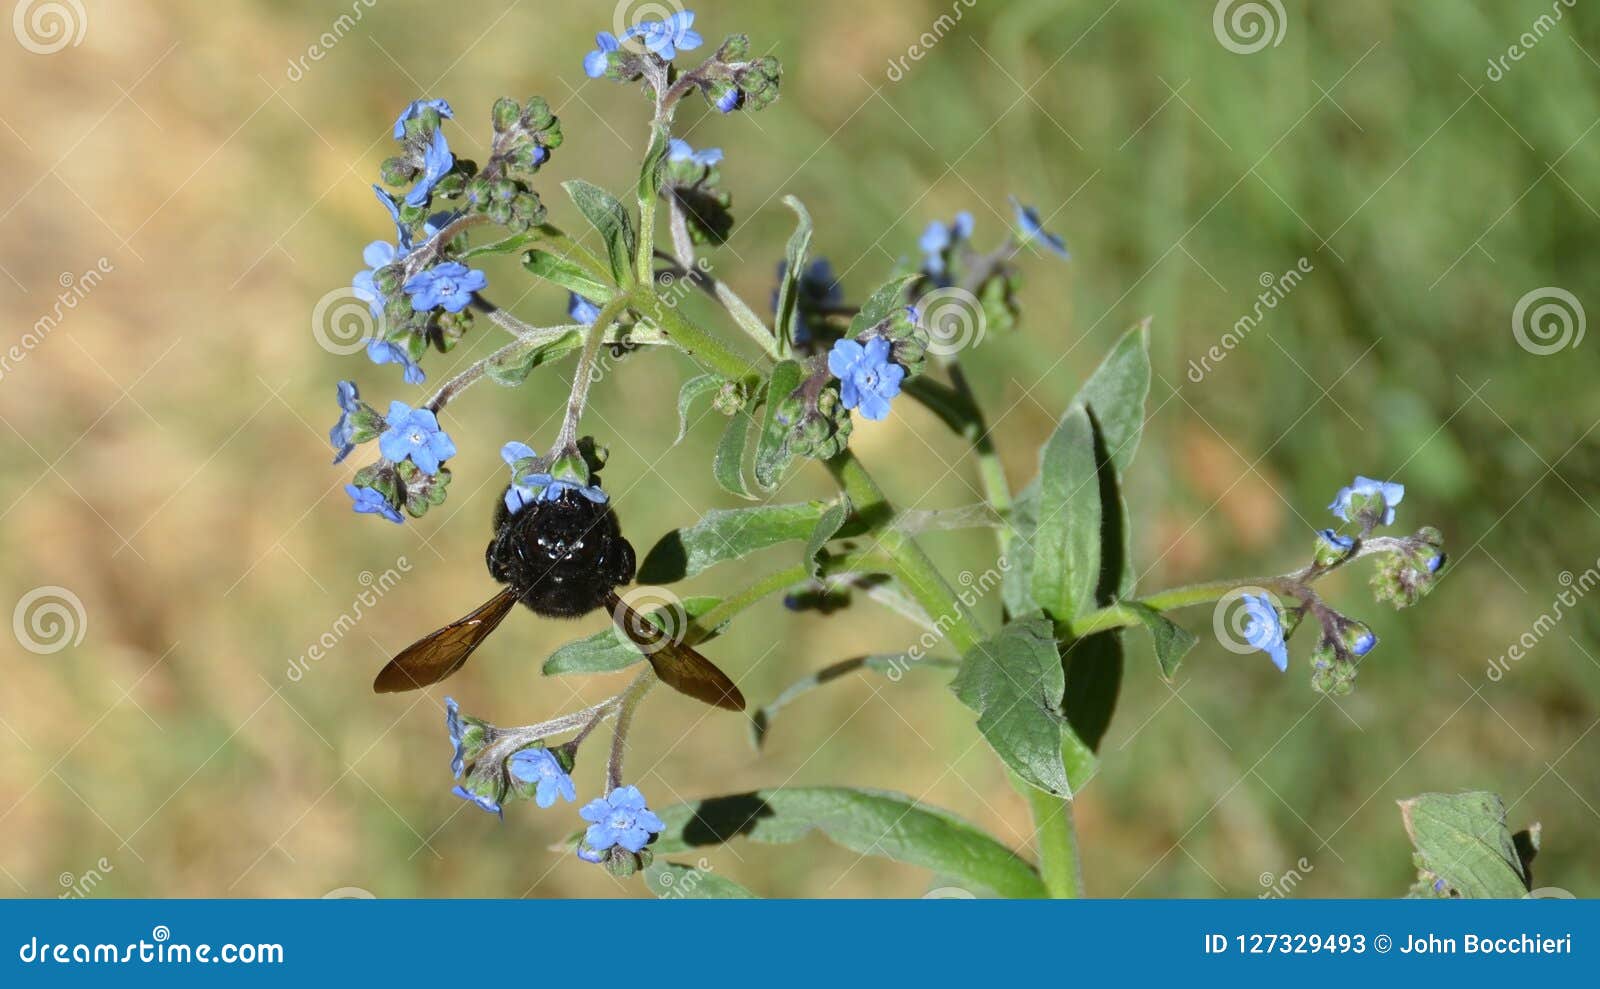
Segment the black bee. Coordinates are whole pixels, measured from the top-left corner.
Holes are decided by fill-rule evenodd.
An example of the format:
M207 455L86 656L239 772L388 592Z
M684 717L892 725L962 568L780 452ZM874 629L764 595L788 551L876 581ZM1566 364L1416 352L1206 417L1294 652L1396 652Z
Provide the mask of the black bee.
M529 502L513 515L502 501L495 514L494 533L484 556L490 575L506 587L468 615L419 639L389 662L376 677L373 690L380 693L404 691L435 684L455 673L519 601L544 618L576 618L604 606L668 686L711 705L742 711L746 702L733 682L707 659L638 614L616 594L615 588L634 579L635 555L608 503L595 503L569 487L555 499Z

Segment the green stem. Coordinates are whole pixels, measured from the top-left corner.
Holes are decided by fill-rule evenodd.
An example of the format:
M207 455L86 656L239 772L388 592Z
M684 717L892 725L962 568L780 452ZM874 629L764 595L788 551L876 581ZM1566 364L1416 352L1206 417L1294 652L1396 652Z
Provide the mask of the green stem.
M636 308L659 327L673 345L707 369L735 382L751 377L757 369L755 364L724 345L719 339L703 330L687 319L673 307L666 304L648 289L636 289L629 297Z
M1062 799L1019 780L1013 775L1012 784L1027 797L1034 820L1036 841L1039 848L1039 871L1050 897L1062 899L1079 898L1082 894L1082 875L1071 801Z
M626 296L619 296L601 309L593 324L586 329L584 346L575 369L568 405L559 436L552 452L556 456L563 456L575 448L580 420L593 379L593 367L596 356L608 330L626 308L628 300Z

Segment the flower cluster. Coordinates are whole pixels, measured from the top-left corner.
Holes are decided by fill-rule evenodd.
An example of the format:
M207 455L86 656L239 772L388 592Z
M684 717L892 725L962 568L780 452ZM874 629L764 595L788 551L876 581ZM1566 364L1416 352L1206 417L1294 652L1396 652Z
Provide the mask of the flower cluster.
M511 479L504 496L506 510L514 515L527 505L539 501L556 501L564 493L570 491L594 503L604 504L609 498L600 485L588 482L593 474L581 458L566 458L547 468L546 461L524 443L512 440L502 446L501 457L510 469Z
M697 67L672 76L669 86L668 68L681 52L697 50L705 41L693 27L696 13L684 9L659 20L647 20L626 29L620 37L604 31L595 36L596 47L583 58L583 69L588 78L630 82L644 77L662 101L675 100L691 89L700 91L711 105L721 113L763 109L778 98L782 66L772 55L752 59L748 36L734 35L727 37L712 56Z
M1285 593L1298 599L1298 605L1284 613L1267 594L1244 593L1242 599L1245 610L1244 637L1249 645L1268 654L1280 670L1288 669L1287 640L1305 617L1314 617L1322 632L1311 656L1312 686L1323 693L1342 694L1351 691L1359 662L1377 645L1377 638L1368 626L1327 606L1311 588L1311 582L1366 552L1380 554L1381 562L1371 584L1378 599L1403 607L1414 603L1431 588L1445 560L1439 531L1428 526L1409 537L1374 537L1375 528L1392 524L1406 490L1402 484L1360 476L1339 491L1328 507L1337 518L1356 527L1356 533L1347 534L1330 527L1316 534L1312 562L1306 569L1277 581Z
M547 724L505 730L461 713L456 700L447 697L445 725L452 750L450 769L456 782L451 793L485 811L503 818L505 802L515 799L530 800L545 810L560 802L575 803L578 793L572 774L580 739L550 749L543 736L556 729ZM584 805L578 813L589 825L575 849L578 856L588 862L603 863L624 875L649 864L648 844L665 829L665 823L648 806L644 795L633 785L618 785Z

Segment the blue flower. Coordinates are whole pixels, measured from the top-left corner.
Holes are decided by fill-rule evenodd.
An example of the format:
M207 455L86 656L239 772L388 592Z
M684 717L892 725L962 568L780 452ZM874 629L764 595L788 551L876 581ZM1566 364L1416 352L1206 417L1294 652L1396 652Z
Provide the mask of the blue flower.
M1266 595L1243 594L1241 598L1245 606L1246 618L1243 633L1247 643L1253 647L1267 653L1280 671L1286 671L1288 662L1287 649L1280 617L1276 608Z
M495 814L503 819L503 812L499 803L489 797L471 792L459 784L452 788L452 794L477 806L487 812Z
M841 382L841 398L846 408L859 408L868 420L883 420L888 416L891 398L899 394L901 382L906 370L890 361L890 343L886 338L874 336L865 346L851 339L842 339L835 343L828 357L828 368Z
M721 148L709 148L696 151L686 141L676 138L669 140L668 160L672 162L690 162L703 167L710 167L720 162L724 156Z
M537 783L535 797L537 805L542 808L550 808L559 796L572 803L576 798L575 786L571 777L561 766L554 756L546 748L529 748L517 752L509 759L509 770L511 777L521 784Z
M940 221L930 221L919 240L919 247L925 256L924 271L934 277L944 274L945 265L943 256L956 242L971 238L974 228L974 221L970 212L961 211L949 226Z
M453 753L451 767L454 777L459 779L464 771L464 759L463 726L459 713L459 706L453 698L446 696L446 725L449 738L453 746Z
M1395 516L1394 507L1402 501L1405 489L1403 485L1391 482L1384 482L1358 475L1352 485L1340 489L1332 503L1328 507L1339 519L1351 521L1352 498L1380 498L1382 510L1382 525L1392 524Z
M1321 540L1334 550L1341 554L1348 552L1355 544L1354 537L1340 535L1334 529L1322 529L1318 535Z
M1443 564L1445 559L1443 554L1436 554L1427 561L1426 565L1429 573L1436 573Z
M678 50L691 50L703 44L703 38L691 28L695 15L693 11L684 10L675 12L664 20L644 22L629 29L625 37L638 37L646 48L664 60L670 60L674 58Z
M724 114L730 113L741 105L743 101L743 92L737 87L729 87L720 95L716 97L714 104L717 110Z
M1037 209L1024 205L1013 196L1010 200L1018 224L1023 234L1023 243L1037 240L1053 253L1064 259L1071 259L1064 241L1060 236L1044 230Z
M609 497L599 486L588 486L564 479L559 479L548 473L528 473L520 476L514 476L510 487L505 494L504 501L509 512L514 515L528 504L540 501L557 501L564 492L571 491L596 504L604 504Z
M1369 630L1362 630L1349 646L1351 652L1358 657L1364 656L1371 651L1377 642L1375 635Z
M608 32L601 32L596 35L596 49L586 55L583 62L584 71L589 78L596 79L604 75L608 67L608 55L619 50L619 43L617 38Z
M381 493L374 489L365 487L359 487L353 484L346 484L345 489L348 495L352 498L354 511L359 514L377 514L396 524L400 524L403 520L400 514Z
M354 450L354 424L351 417L361 408L358 390L354 382L342 379L337 385L337 400L342 414L329 432L330 442L336 454L333 463L338 464Z
M453 313L460 312L470 304L474 293L486 287L487 280L483 271L469 268L458 261L447 261L418 273L406 281L401 288L410 296L413 310L420 312L441 308Z
M423 383L426 379L425 373L404 348L395 343L377 338L368 341L367 355L374 364L396 363L402 365L404 373L404 382L414 385Z
M577 323L590 327L600 315L600 307L592 301L574 292L569 294L568 315Z
M428 147L424 153L423 173L405 198L406 204L412 206L423 206L429 201L434 186L453 168L455 160L441 128L435 131Z
M453 112L448 102L443 99L420 99L413 101L404 109L395 122L393 130L393 137L397 140L403 139L405 135L405 124L408 120L418 117L425 108L432 108L445 118L453 118Z
M666 830L664 822L647 807L645 799L637 788L631 785L617 788L605 796L591 801L580 810L580 817L591 823L585 834L583 844L593 852L602 852L615 846L634 853L641 851L654 835Z
M389 213L395 225L397 233L397 258L403 258L413 247L410 227L402 221L399 202L375 183L372 187L377 198Z
M380 451L385 458L397 463L409 457L419 470L428 475L437 474L443 461L455 455L457 449L448 434L440 429L434 412L425 408L414 409L400 401L393 401L386 417L388 428L379 438Z

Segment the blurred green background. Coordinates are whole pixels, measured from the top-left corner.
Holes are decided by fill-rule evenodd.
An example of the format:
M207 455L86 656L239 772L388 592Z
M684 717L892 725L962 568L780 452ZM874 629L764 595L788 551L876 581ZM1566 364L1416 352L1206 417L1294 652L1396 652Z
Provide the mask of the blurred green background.
M1077 802L1087 886L1097 896L1255 896L1291 875L1292 896L1400 895L1413 872L1395 800L1424 790L1491 789L1504 795L1513 825L1544 823L1537 884L1600 893L1594 836L1600 799L1600 613L1586 601L1535 635L1565 581L1598 566L1596 343L1519 347L1512 314L1525 294L1555 286L1593 307L1600 192L1600 24L1588 8L1532 2L1283 2L1254 53L1223 45L1210 1L702 3L695 6L708 44L740 30L784 60L783 99L761 115L706 116L697 103L679 121L695 146L722 146L740 228L713 262L744 297L764 304L791 220L780 197L801 197L852 299L873 289L932 219L972 210L981 244L1003 237L1011 192L1036 205L1073 248L1074 260L1023 259L1025 325L966 354L1016 485L1076 385L1125 326L1152 315L1157 378L1131 492L1142 588L1298 566L1336 488L1358 471L1406 483L1399 526L1438 525L1454 554L1449 578L1414 612L1380 609L1357 577L1328 587L1331 602L1371 622L1382 640L1349 699L1322 701L1308 689L1301 642L1288 676L1216 644L1205 608L1179 616L1203 638L1173 689L1138 642L1100 772ZM40 587L64 587L81 603L59 648L40 654L0 637L0 890L10 894L313 896L352 886L382 897L649 895L546 847L575 827L575 810L516 806L502 826L450 797L441 691L375 698L369 679L392 652L488 595L481 555L508 437L549 443L566 392L565 365L512 392L485 385L450 408L445 424L462 448L448 505L403 529L352 516L325 444L336 378L355 377L370 400L421 399L394 371L318 348L308 315L391 227L370 192L396 110L421 93L452 100L457 153L480 159L494 97L547 95L567 133L542 186L556 222L581 225L556 184L574 175L623 189L642 149L646 107L633 88L583 79L580 58L616 14L612 3L236 3L85 2L78 41L46 55L1 37L0 292L8 348L49 315L56 324L0 377L0 566L8 608ZM759 756L738 721L662 691L649 699L634 736L631 772L656 804L759 786L843 783L901 790L1029 846L1028 811L937 676L843 680L788 707ZM717 416L670 450L682 358L642 355L609 374L593 400L614 454L606 478L637 546L729 500L708 477ZM761 704L804 673L860 651L904 649L914 629L861 604L825 623L771 601L707 650ZM530 722L613 693L623 676L545 681L536 668L552 648L602 620L561 626L518 613L449 689L467 711L507 724ZM920 896L937 877L811 839L790 848L737 845L709 856L711 868L767 895ZM854 444L898 502L929 509L973 500L972 458L931 417L903 401L887 423L858 425ZM1255 307L1262 279L1304 260L1312 272L1198 383L1186 371ZM533 322L555 321L565 298L505 263L489 270L494 298ZM290 666L350 612L371 576L410 567L298 680ZM986 534L932 536L951 573L990 565ZM707 572L687 589L737 588L779 563L776 554ZM427 367L433 382L496 344L490 329ZM815 465L782 488L784 501L827 493ZM1488 665L1525 635L1536 644L1499 679ZM579 789L597 789L600 759L585 756Z

